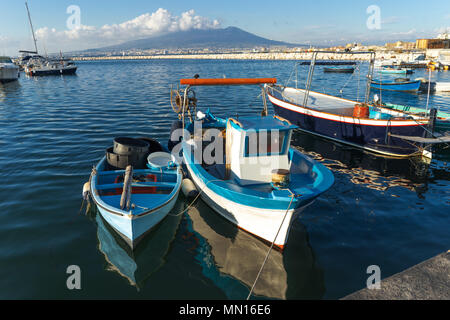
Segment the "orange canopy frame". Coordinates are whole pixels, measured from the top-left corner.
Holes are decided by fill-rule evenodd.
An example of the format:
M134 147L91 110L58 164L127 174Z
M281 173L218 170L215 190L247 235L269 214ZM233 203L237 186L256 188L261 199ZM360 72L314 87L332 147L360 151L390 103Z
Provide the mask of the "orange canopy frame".
M269 84L273 84L277 83L276 78L218 78L216 79L181 79L180 82L181 85L200 86L228 85L248 85L265 84L265 83Z

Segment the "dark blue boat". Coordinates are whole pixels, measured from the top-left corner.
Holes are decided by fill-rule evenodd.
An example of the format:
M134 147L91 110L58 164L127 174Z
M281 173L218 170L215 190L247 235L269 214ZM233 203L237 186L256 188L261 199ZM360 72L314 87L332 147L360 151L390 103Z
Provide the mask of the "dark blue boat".
M371 88L381 90L397 91L408 92L415 92L419 90L421 85L421 81L420 80L414 81L382 81L374 80L372 81L371 82Z
M279 86L267 86L268 96L274 107L275 114L287 119L298 126L300 130L329 139L388 156L403 157L423 154L424 148L419 145L414 145L404 139L391 137L391 135L423 137L429 122L428 118L413 117L400 112L394 112L388 109L372 107L372 117L369 109L366 117L354 117L355 106L358 102L331 96L315 92L310 92L307 106L303 105L305 90Z
M373 79L375 56L374 52L354 52L350 54L358 54L370 57L365 94L365 98L363 103L311 91L311 83L313 78L316 59L320 53L335 53L328 51L317 51L313 54L307 78L307 83L305 89L296 88L272 84L266 87L267 94L274 107L275 114L288 120L302 131L386 156L399 157L406 157L420 155L431 158L432 154L430 145L438 142L433 135L435 119L428 115L417 115L369 104L371 80Z

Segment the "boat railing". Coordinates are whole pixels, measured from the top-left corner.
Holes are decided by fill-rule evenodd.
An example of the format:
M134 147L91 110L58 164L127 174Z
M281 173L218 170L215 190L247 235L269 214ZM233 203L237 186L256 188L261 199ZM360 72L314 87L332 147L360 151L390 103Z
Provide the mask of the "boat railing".
M320 54L330 54L353 55L368 55L370 56L369 60L370 64L367 76L367 80L365 98L365 104L368 104L370 96L370 86L373 76L375 60L376 53L372 51L363 51L347 52L325 51L314 51L312 57L306 83L305 89L305 93L303 105L307 105L313 77L317 58Z

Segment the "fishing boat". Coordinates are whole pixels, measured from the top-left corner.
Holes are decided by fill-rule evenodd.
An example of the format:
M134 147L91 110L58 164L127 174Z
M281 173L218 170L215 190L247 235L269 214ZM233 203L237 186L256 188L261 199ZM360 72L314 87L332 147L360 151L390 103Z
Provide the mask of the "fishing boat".
M1 57L0 55L0 83L4 83L18 80L19 76L19 67L15 65L9 57Z
M411 69L399 68L395 68L385 67L378 71L382 74L409 74L413 73L413 70Z
M289 120L294 124L298 126L301 131L383 155L395 157L407 157L421 155L428 158L432 157L431 145L442 143L447 139L435 139L434 132L434 118L436 110L430 115L414 115L396 110L389 109L369 102L370 84L373 74L375 56L374 52L352 52L352 54L365 54L371 56L367 79L365 98L364 102L355 101L312 91L311 84L314 71L314 63L311 64L305 89L277 85L273 84L266 87L269 99L274 107L275 114ZM317 51L312 55L314 60L323 51Z
M407 113L416 115L417 116L425 116L429 115L430 111L424 108L420 108L416 107L401 105L389 103L383 103L383 107L386 108L397 110ZM450 112L445 112L438 110L437 113L435 125L435 132L443 132L450 131Z
M421 85L422 82L420 80L410 81L406 81L402 79L401 78L399 82L397 79L394 81L388 81L372 80L371 83L371 88L379 90L397 91L408 92L416 92L420 89Z
M333 67L327 67L323 69L325 73L353 73L355 69L351 67L351 68Z
M218 118L209 111L196 113L196 99L192 93L192 87L206 85L244 85L274 83L276 79L266 78L264 79L181 79L180 84L186 86L181 99L176 99L180 105L180 118L188 134L181 141L183 161L187 172L204 201L215 211L231 223L282 250L287 243L290 227L297 216L321 194L332 186L334 178L330 170L306 156L290 146L292 131L297 127L281 117L267 116L267 105L262 115L231 118ZM212 139L211 135L215 137L212 151L211 143L202 143ZM215 154L212 158L208 156L211 152Z
M164 219L174 206L181 188L182 174L181 168L174 157L155 140L151 139L136 139L124 137L114 138L114 146L107 149L106 154L92 171L88 188L91 197L101 215L105 220L126 242L131 248L135 248L144 235Z

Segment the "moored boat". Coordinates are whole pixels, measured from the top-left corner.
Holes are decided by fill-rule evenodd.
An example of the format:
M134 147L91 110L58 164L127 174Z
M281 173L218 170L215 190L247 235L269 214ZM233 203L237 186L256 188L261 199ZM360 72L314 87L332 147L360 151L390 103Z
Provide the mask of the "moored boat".
M18 80L19 76L19 67L15 65L9 57L4 57L0 56L0 83L5 83Z
M351 67L352 68L335 67L326 67L328 68L324 68L324 72L327 73L353 73L355 69Z
M169 152L161 152L165 149L154 140L133 139L121 137L115 139L114 146L106 151L106 156L102 158L92 172L89 185L90 194L101 215L108 223L128 244L131 248L135 248L144 235L159 223L172 209L177 199L181 186L182 176L181 167L176 162L174 157Z
M208 205L223 217L240 228L281 249L286 245L291 224L298 215L302 211L333 184L334 178L330 170L306 156L290 146L292 132L296 127L284 119L278 117L262 116L230 118L222 119L207 112L196 119L192 117L195 106L182 105L182 120L186 112L191 115L185 127L190 134L182 141L182 151L184 164L189 175L199 191L202 198ZM187 86L183 96L188 97L192 86L203 85L225 85L273 83L276 79L182 79L181 84ZM216 133L214 143L217 143L213 158L206 157L211 150L211 145L202 142L211 140L210 134ZM199 125L209 129L205 131L195 127Z
M399 157L406 157L420 155L432 158L431 145L441 143L443 139L434 139L433 133L434 129L434 119L430 119L430 115L412 115L399 111L385 108L369 103L370 87L370 82L373 76L375 54L368 52L356 52L352 54L371 54L371 63L368 72L365 99L363 103L312 91L310 90L314 69L314 63L312 63L309 71L307 84L305 89L276 85L267 86L268 96L274 107L275 114L287 119L299 127L302 131L386 156ZM324 53L320 51L313 54L313 60L317 58L317 54Z
M372 80L371 83L371 88L381 90L396 91L411 92L415 92L419 90L421 86L421 82L420 80L412 81L388 81Z
M31 58L28 62L24 69L26 74L30 76L38 76L61 75L72 75L76 73L77 67L72 60L60 58L62 59L35 58Z
M409 74L413 73L413 71L412 69L400 68L395 68L385 67L378 71L382 74Z
M430 110L426 110L425 108L421 108L409 106L395 104L389 103L383 103L383 107L392 109L416 115L426 116L429 115ZM450 130L450 112L445 112L438 110L437 113L435 127L435 131L440 132L445 132Z

